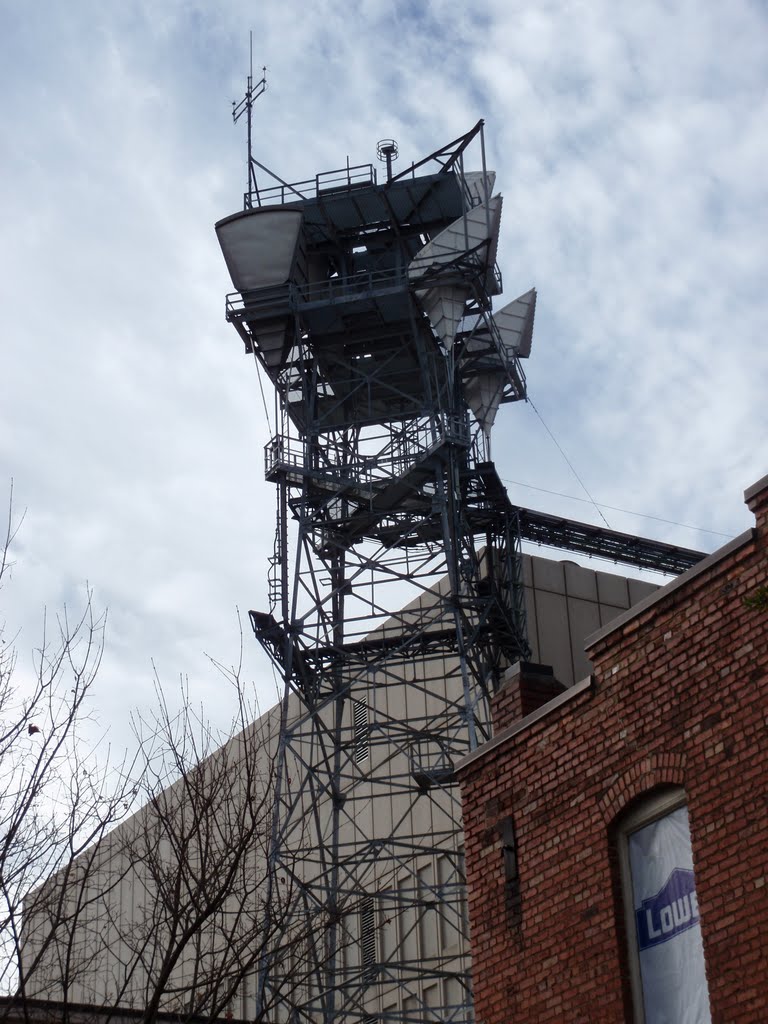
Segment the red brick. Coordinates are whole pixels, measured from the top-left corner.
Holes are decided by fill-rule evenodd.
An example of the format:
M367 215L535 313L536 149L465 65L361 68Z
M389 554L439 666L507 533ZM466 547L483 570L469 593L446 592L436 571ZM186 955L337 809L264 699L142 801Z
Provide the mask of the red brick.
M595 668L594 686L469 760L459 770L464 806L476 1012L483 1024L518 1022L558 1024L565 1021L620 1022L628 1012L628 984L609 826L631 801L662 782L686 787L713 1021L762 1024L768 1019L768 741L768 612L747 608L743 600L768 583L768 485L749 498L757 528L741 545L681 582L620 628L599 637L588 650ZM507 922L501 845L483 846L483 836L494 823L493 816L515 818L523 921L515 929ZM517 691L497 698L497 732L526 712Z

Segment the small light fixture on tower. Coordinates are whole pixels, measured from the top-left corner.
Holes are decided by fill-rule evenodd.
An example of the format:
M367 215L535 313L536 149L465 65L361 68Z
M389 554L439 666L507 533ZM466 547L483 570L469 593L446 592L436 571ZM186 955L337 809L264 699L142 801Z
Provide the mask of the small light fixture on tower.
M391 181L392 177L392 163L398 156L398 148L394 139L385 139L377 142L377 156L380 161L386 162L387 170L387 182Z

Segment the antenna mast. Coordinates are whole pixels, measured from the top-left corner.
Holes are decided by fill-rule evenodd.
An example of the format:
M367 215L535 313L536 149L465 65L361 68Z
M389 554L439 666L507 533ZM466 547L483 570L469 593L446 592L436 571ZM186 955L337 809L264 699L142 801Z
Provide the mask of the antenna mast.
M237 123L245 112L247 116L247 186L244 196L244 209L251 209L253 205L253 196L255 195L257 204L260 205L260 199L257 186L252 151L252 110L254 101L266 91L266 65L262 69L263 73L262 78L254 87L253 82L253 47L252 30L249 34L250 46L250 67L245 95L239 103L233 101L232 106L233 123Z

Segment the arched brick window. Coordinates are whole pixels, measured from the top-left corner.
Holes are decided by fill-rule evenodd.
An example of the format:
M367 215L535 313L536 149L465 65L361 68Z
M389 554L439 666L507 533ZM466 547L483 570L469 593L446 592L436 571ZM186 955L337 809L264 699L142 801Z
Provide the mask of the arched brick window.
M685 791L679 787L662 787L637 800L617 822L616 839L622 890L628 959L635 1024L709 1024L711 1019L699 919Z

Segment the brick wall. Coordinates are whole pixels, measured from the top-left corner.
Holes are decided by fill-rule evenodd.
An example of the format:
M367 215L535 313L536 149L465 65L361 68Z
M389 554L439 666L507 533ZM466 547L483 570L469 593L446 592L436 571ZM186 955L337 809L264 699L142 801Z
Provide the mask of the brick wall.
M575 687L515 722L505 718L495 737L459 765L464 808L476 1013L481 1024L524 1022L573 1024L631 1020L623 923L612 832L617 817L636 797L666 783L686 788L713 1024L768 1021L768 476L746 492L757 526L595 634L586 645L595 669L593 680ZM508 696L498 706L506 712L515 705Z

